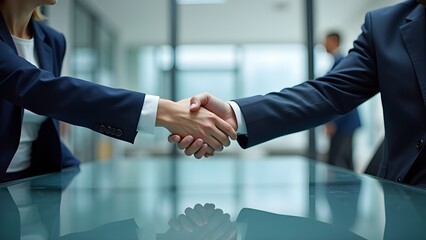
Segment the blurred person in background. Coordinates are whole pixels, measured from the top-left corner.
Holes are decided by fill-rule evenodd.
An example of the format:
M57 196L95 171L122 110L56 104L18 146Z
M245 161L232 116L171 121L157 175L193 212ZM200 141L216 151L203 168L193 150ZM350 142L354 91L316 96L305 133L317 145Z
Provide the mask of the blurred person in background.
M325 125L326 134L330 139L327 159L327 163L352 170L354 170L353 161L353 139L355 130L361 126L360 118L356 107L355 109L344 115L339 117ZM324 41L324 46L327 52L333 56L334 62L331 69L333 69L344 57L340 47L341 38L339 33L335 32L330 32L326 37Z

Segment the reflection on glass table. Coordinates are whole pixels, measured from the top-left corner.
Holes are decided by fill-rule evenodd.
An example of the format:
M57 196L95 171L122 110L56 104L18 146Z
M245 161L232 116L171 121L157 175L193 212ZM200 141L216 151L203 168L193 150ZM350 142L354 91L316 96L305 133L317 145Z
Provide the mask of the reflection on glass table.
M300 157L264 157L258 160L250 160L231 158L216 158L212 160L198 161L191 159L147 159L143 160L125 159L103 163L87 163L78 168L68 169L60 173L55 173L0 185L0 239L155 239L162 240L185 239L327 239L426 239L426 191L354 173Z

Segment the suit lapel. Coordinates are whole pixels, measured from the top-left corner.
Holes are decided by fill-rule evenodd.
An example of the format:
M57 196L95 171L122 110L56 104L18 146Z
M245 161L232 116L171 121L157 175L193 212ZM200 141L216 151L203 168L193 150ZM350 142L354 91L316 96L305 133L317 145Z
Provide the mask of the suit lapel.
M34 33L34 40L35 48L36 50L40 68L48 71L54 73L53 60L54 58L52 48L46 41L46 37L44 33L41 29L38 22L34 20L31 20L30 27L31 25Z
M32 28L34 36L35 48L36 50L40 68L49 71L53 73L54 72L53 61L54 58L52 48L45 40L46 37L44 33L41 29L38 22L32 19L29 26ZM17 55L18 53L10 33L8 29L4 19L0 12L0 39L6 43L14 50Z
M407 23L400 27L401 34L409 55L413 64L417 77L423 98L424 103L426 104L426 40L426 36L425 11L424 7L419 4L406 18Z

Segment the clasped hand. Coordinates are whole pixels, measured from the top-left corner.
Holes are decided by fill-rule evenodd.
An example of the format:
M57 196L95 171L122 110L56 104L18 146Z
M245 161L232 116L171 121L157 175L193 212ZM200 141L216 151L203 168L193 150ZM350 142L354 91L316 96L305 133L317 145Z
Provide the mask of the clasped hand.
M169 142L177 145L179 149L184 150L185 154L189 156L193 155L198 159L202 157L208 157L213 156L215 151L222 151L224 146L230 146L229 136L232 140L236 140L237 121L232 107L227 103L207 93L203 93L195 96L190 99L183 100L179 103L188 105L192 120L195 121L201 115L208 115L207 119L211 120L215 125L204 126L211 135L205 135L206 131L199 130L204 134L197 134L198 125L187 125L183 129L167 128L173 133L168 138ZM201 124L206 124L206 122L198 122Z
M197 204L192 208L185 208L185 214L180 215L176 218L171 219L169 222L171 229L165 233L162 239L198 239L225 240L237 240L238 231L237 224L230 221L230 216L228 213L224 213L222 209L216 208L214 204L210 203L206 203L205 205Z

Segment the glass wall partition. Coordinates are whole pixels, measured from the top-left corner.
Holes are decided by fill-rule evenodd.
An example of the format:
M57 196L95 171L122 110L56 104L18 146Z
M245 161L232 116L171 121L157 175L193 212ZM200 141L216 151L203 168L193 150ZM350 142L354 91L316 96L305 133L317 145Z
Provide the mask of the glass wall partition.
M79 78L110 86L113 85L113 79L115 79L115 62L116 60L115 55L116 41L115 32L110 25L106 24L95 10L83 1L74 1L74 10L73 23L74 27L72 55L72 74ZM112 144L111 139L100 135L90 130L78 127L74 127L71 131L73 135L73 140L72 145L76 156L83 161L92 160L102 160L110 158L112 154Z

